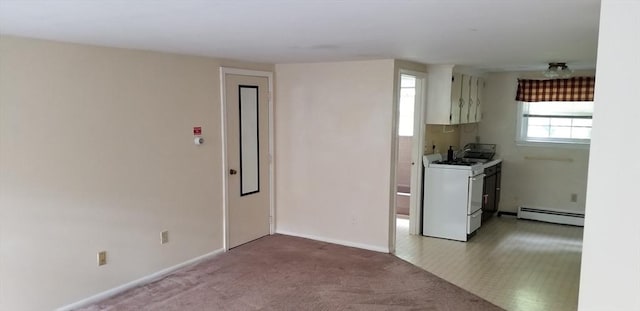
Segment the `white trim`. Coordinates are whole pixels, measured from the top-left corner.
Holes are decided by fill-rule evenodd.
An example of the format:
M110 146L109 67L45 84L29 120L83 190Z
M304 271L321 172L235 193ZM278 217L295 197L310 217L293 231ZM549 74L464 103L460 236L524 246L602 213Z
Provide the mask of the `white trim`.
M311 235L296 233L284 230L277 229L275 233L286 235L304 238L319 241L345 246L358 248L373 251L385 253L390 253L388 248L367 244L359 243L348 241L329 238Z
M559 142L545 141L519 140L515 140L515 144L520 147L539 147L554 148L577 149L590 150L590 143L570 142Z
M62 311L71 310L87 306L88 305L111 297L133 288L153 282L177 270L192 264L196 264L203 261L218 255L224 253L224 249L219 249L197 257L165 269L156 272L149 275L124 284L110 289L84 299L58 308L55 310Z
M226 155L227 148L226 129L227 124L226 113L226 95L225 93L226 87L225 83L227 74L262 77L266 77L268 81L269 99L269 114L268 118L269 124L269 175L270 190L269 194L270 216L270 234L274 234L275 230L275 191L274 186L275 182L274 171L274 130L273 83L273 72L241 69L226 67L220 67L221 120L222 161L223 189L222 193L223 213L224 250L229 250L228 197L227 193L228 189L228 161Z
M414 133L412 141L412 163L414 163L411 172L411 193L409 219L410 217L409 234L420 234L420 219L422 219L420 202L422 201L422 184L423 180L422 175L422 157L424 153L424 149L425 141L424 137L426 127L425 122L427 81L427 77L426 73L400 69L400 74L409 74L415 76L418 80L422 82L420 86L416 85L416 91L421 98L417 98L414 107ZM395 223L395 216L393 220Z

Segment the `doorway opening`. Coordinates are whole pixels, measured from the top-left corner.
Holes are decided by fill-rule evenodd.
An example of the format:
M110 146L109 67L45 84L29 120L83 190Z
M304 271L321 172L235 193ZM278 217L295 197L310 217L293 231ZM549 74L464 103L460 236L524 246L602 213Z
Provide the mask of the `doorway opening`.
M419 234L421 225L422 165L422 158L424 147L425 121L425 100L427 76L422 72L400 69L397 77L394 124L394 149L392 164L394 169L392 181L390 187L392 198L392 203L390 225L391 232L390 239L390 252L395 252L397 216L409 221L409 234Z
M414 131L414 117L416 98L416 76L405 74L400 74L400 85L398 115L398 135L396 173L396 216L402 218L409 218L410 214L411 193L417 189L411 189L412 157L412 150Z

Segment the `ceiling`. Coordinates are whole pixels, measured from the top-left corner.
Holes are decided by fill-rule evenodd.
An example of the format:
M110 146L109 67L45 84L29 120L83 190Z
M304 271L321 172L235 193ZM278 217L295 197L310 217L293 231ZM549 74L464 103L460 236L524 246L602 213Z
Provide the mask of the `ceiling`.
M107 46L171 52L271 63L313 62L395 58L427 63L451 63L491 71L544 69L549 61L565 61L573 69L595 69L599 19L600 0L207 0L0 0L0 33L4 34Z

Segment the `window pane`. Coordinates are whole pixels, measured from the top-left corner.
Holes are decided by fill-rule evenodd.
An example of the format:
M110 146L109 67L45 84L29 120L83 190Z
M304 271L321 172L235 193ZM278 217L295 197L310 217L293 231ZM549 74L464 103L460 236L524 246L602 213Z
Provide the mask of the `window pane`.
M411 100L401 100L400 104L398 132L399 136L413 136L413 129L414 101L412 97Z
M549 137L554 138L571 138L571 127L551 127L550 129L550 133Z
M592 119L574 119L573 122L573 126L586 127L591 127L592 125Z
M415 88L402 88L401 91L401 99L409 99L413 100L413 99L415 96Z
M401 75L401 87L404 88L406 87L413 88L415 87L416 77L409 75Z
M528 104L528 110L530 114L555 115L592 115L593 111L593 102L533 102Z
M401 84L400 95L398 129L398 136L413 136L415 98L416 88L415 90L416 77L407 75L401 75Z
M529 125L528 127L527 134L528 137L533 137L544 138L549 137L549 127L547 126L533 126Z
M528 119L528 124L531 125L549 125L550 121L550 119L548 118L531 117L529 118Z
M554 126L571 126L572 124L572 119L568 118L552 118L551 121L551 125Z
M572 131L572 138L579 139L590 139L591 137L591 128L573 128Z

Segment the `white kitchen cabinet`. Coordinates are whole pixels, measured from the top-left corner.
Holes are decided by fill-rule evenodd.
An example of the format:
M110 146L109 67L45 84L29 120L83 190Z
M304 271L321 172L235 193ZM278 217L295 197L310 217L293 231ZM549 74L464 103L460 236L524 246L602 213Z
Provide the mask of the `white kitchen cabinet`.
M477 100L475 112L474 122L480 122L482 118L482 106L484 99L485 82L483 78L479 77L478 76L477 83Z
M463 82L462 75L453 73L451 80L451 96L450 109L449 124L457 124L462 123L460 119L462 107L462 86Z
M478 91L478 77L474 76L470 76L469 99L469 106L467 111L467 116L466 120L470 123L477 122L476 119L477 103L479 103L477 89Z
M469 111L472 105L470 89L471 85L471 76L462 74L462 79L461 99L460 112L460 124L469 123Z
M448 125L478 122L480 115L477 111L477 102L482 102L482 98L478 98L478 82L480 79L476 76L462 73L454 72L454 65L429 65L427 68L427 83L426 124L443 124Z

